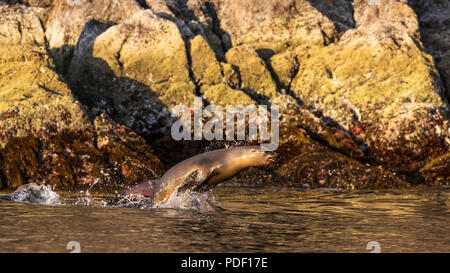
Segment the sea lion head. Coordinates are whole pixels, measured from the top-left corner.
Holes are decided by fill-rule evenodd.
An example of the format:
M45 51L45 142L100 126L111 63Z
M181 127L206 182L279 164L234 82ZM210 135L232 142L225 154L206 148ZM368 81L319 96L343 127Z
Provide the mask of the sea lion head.
M228 149L224 149L219 151L212 160L208 160L208 162L213 162L215 167L215 175L201 188L203 192L213 187L219 183L228 179L236 175L245 168L263 166L270 169L278 159L278 154L274 152L262 150L260 146L242 146Z
M247 150L243 157L251 162L253 166L264 166L268 168L273 166L278 160L280 156L276 153L272 151L266 151L262 150L259 146L250 146L244 148Z

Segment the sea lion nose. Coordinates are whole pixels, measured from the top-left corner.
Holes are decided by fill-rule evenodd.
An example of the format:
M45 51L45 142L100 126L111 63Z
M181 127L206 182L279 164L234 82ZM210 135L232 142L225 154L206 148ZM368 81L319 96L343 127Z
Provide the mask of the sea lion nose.
M265 154L269 155L270 158L276 161L277 160L279 159L279 154L276 153L272 151L265 151Z

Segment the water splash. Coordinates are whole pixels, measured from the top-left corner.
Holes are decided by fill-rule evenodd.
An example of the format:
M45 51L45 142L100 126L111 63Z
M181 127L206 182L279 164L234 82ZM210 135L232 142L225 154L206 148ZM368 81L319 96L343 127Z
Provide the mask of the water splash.
M216 203L215 198L211 192L203 193L199 193L188 190L181 193L175 193L163 203L153 204L152 199L139 194L130 194L123 197L117 198L112 201L101 200L95 199L88 190L84 191L79 191L80 195L73 195L67 196L63 193L63 197L56 193L50 185L40 185L31 183L22 186L12 193L8 195L0 196L0 200L6 200L20 202L25 202L49 205L84 206L96 206L122 208L147 209L170 209L193 210L201 212L212 212L216 211L218 207L213 203Z
M108 207L133 208L142 209L171 209L194 210L202 212L209 212L216 211L215 198L212 194L208 193L199 193L188 190L181 193L176 193L169 197L165 202L154 204L151 198L146 197L140 194L129 194L118 199L114 200L114 202L104 203L103 206Z
M106 207L127 208L145 209L152 208L152 204L151 199L144 196L140 194L129 194L124 196L118 197L116 197L112 200L103 202L102 206Z
M166 202L159 204L153 205L153 208L165 208L176 209L195 210L203 212L210 212L215 211L216 206L212 204L215 202L214 197L210 197L208 193L200 193L194 192L187 190L181 193L172 194Z
M2 196L1 199L19 202L25 202L42 204L49 205L59 205L61 204L60 200L60 196L54 191L50 185L40 185L32 183L21 186L15 191L9 195Z
M77 199L74 204L74 205L91 206L95 200L92 198L89 192L89 190L86 190L85 194L84 191L80 191L80 194L83 194L84 192L84 196L82 195L79 197Z

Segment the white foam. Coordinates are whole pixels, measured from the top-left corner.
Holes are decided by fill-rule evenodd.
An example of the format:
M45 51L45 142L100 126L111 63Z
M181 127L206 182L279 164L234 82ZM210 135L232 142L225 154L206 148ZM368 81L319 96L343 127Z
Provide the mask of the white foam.
M160 203L154 204L151 199L139 194L130 194L123 197L118 200L112 205L105 202L103 205L104 206L127 208L150 209L173 209L194 210L202 212L206 212L215 211L214 206L211 204L215 202L215 197L207 193L199 193L188 190L181 193L176 192L166 200Z
M42 204L49 205L57 205L61 204L60 201L60 196L54 191L50 185L40 185L32 183L30 184L26 184L20 187L10 195L9 194L8 199L12 201L22 202L26 202Z
M211 199L208 193L200 193L194 192L187 190L181 193L175 193L170 196L167 201L159 204L154 204L152 208L165 208L176 209L197 210L203 212L211 211L215 210L211 203L214 202L214 197Z

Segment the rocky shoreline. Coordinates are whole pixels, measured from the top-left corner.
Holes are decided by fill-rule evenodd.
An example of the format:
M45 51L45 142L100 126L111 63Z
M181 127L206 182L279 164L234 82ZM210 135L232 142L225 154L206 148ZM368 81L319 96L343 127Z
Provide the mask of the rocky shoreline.
M172 164L208 149L221 148L228 143L200 141L175 141L170 138L171 110L179 102L192 107L195 96L201 96L205 104L279 105L281 113L279 151L282 160L274 171L251 169L234 178L233 182L301 187L335 187L347 189L377 189L424 185L435 186L450 185L449 62L450 46L448 17L450 6L447 1L380 0L380 5L372 5L366 0L292 0L288 1L262 0L235 1L223 0L94 0L7 0L0 3L0 188L15 188L26 183L47 183L67 188L97 185L106 188L126 186L161 176Z

